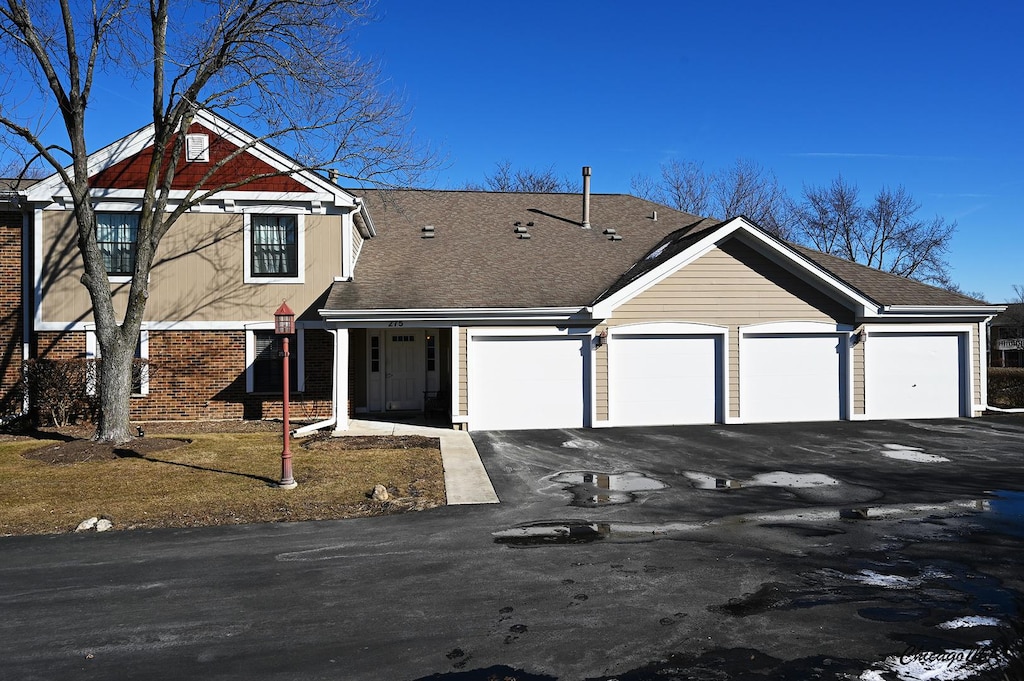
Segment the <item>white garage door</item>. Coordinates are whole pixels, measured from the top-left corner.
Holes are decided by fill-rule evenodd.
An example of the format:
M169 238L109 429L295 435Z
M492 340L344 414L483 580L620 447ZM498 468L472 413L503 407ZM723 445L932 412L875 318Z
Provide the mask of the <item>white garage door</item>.
M658 425L714 423L719 419L721 399L720 380L720 342L716 336L616 335L609 344L609 419L616 425Z
M777 334L773 335L747 335L743 337L740 358L740 415L744 422L777 422L838 420L844 417L844 337L832 334L795 335Z
M944 418L961 416L966 383L964 365L964 338L962 334L933 334L871 333L865 341L865 408L869 418Z
M473 338L469 350L469 422L472 430L503 430L583 427L584 423L585 392L588 384L584 370L584 340L578 337L535 337L481 336Z

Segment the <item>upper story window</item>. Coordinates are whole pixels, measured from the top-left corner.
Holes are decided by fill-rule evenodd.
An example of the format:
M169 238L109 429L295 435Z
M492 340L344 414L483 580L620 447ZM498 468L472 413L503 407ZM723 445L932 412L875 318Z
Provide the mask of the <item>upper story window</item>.
M139 213L96 213L98 245L103 256L105 268L109 276L130 277L134 274L136 247L139 222Z
M245 214L245 283L303 283L304 258L303 254L304 240L303 236L304 220L302 215L290 214Z

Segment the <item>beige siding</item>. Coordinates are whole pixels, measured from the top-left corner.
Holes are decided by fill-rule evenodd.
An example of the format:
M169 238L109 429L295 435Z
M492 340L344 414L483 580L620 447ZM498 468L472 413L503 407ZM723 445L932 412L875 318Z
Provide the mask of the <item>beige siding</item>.
M243 280L243 214L212 214L190 213L183 216L163 240L151 276L150 295L145 316L147 321L244 321L268 319L284 299L303 318L318 319L314 303L341 271L341 215L305 215L305 284L245 284ZM43 221L42 320L50 322L91 321L91 307L86 290L81 284L82 263L74 244L71 212L46 212ZM114 284L116 310L122 314L127 301L128 284Z
M457 402L459 406L459 414L464 415L468 415L468 352L467 348L468 334L468 329L465 327L460 327L459 332L459 380Z
M864 342L863 340L852 347L853 399L853 415L861 415L865 414L865 385L864 362Z
M979 404L983 404L983 400L981 382L984 368L981 350L981 340L980 335L975 327L975 332L970 334L971 340L971 347L970 351L972 359L973 375L973 401L970 409L967 415L973 415L973 405Z
M608 347L605 343L594 351L596 416L596 421L606 421L609 417L608 388ZM608 329L603 326L595 329L595 333L599 334Z
M638 295L615 310L609 323L613 325L667 321L702 323L723 326L729 328L729 416L739 417L739 328L747 325L780 321L814 321L852 324L854 315L852 311L737 240L730 240Z

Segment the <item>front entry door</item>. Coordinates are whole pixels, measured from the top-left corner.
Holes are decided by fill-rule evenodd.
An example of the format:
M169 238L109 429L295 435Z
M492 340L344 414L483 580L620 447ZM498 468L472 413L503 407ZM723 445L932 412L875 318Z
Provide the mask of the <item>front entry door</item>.
M399 331L388 331L386 336L385 359L385 383L386 407L387 411L419 410L423 408L423 392L425 388L424 343L422 329L403 330Z

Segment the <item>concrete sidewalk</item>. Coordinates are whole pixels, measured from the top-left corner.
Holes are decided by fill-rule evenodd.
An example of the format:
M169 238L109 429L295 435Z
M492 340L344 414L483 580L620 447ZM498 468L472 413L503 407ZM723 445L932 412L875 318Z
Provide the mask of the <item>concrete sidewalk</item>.
M469 504L491 504L499 501L469 433L452 429L353 419L349 421L348 431L335 432L337 436L354 435L419 435L439 438L444 474L447 501L448 505Z

